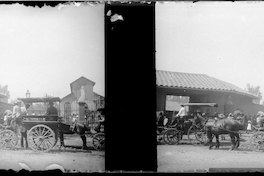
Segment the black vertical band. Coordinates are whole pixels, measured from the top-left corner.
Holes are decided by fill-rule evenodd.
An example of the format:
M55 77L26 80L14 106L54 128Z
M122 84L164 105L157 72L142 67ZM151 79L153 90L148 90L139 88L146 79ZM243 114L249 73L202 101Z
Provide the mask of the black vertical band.
M106 143L105 164L106 170L145 171L156 171L157 167L156 130L156 89L155 66L155 2L151 3L134 3L130 4L118 3L106 4L105 9L105 43L106 65L105 71L106 81L106 106L107 114L105 130L106 136Z

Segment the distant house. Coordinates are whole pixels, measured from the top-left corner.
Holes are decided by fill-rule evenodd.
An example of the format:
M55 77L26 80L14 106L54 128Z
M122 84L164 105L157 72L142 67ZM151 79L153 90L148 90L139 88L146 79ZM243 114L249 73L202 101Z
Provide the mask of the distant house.
M166 111L179 111L179 105L173 102L172 98L169 98L171 104L165 103L169 96L187 97L190 103L217 103L218 105L217 111L226 115L231 112L233 112L238 109L242 111L246 114L252 115L257 113L259 111L264 111L264 105L255 104L254 100L258 98L257 96L242 89L232 84L215 78L204 74L200 74L177 72L166 71L156 70L156 79L157 93L156 91L157 99L157 111L165 111L169 107L171 108ZM210 111L205 108L201 111ZM213 113L212 111L207 113Z
M8 97L5 95L0 93L0 118L2 118L5 111L8 110L12 110L13 106L13 104L9 104L8 101Z
M104 97L94 92L93 88L95 84L96 83L82 76L76 80L71 83L70 86L71 93L67 95L61 99L60 108L60 115L64 117L66 122L69 121L69 116L73 114L79 114L79 101L85 102L88 106L89 110L95 110L99 108L104 107Z

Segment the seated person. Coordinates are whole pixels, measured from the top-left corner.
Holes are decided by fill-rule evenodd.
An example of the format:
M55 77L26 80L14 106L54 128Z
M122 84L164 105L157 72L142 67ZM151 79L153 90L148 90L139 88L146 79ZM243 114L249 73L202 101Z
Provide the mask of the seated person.
M257 120L257 126L259 127L263 127L263 123L264 115L259 115L256 120Z
M54 107L53 102L49 102L49 108L48 106L46 115L51 116L58 116L58 114L58 110ZM53 118L55 117L47 117L46 120L49 121L53 121L53 120L57 121L58 119L58 117L55 119Z
M4 125L8 125L9 126L12 119L12 112L9 110L7 110L4 114Z
M98 109L99 114L98 117L98 122L99 122L98 126L94 129L96 132L100 132L101 131L100 128L101 130L101 125L104 125L105 117L104 119L105 114L104 109Z
M163 126L164 117L165 117L163 113L164 112L160 112L159 114L159 118L157 124L159 126Z

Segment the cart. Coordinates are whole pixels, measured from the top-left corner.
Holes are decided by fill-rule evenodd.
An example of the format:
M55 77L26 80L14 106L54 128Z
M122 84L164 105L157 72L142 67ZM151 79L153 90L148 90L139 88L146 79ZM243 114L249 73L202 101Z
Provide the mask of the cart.
M68 134L75 134L70 129L70 124L63 122L63 118L58 115L44 115L46 114L42 112L45 111L45 105L40 107L37 114L23 115L22 118L22 123L23 127L27 130L27 138L29 147L34 151L39 152L46 152L52 149L56 144L58 140L60 132ZM5 127L0 132L0 147L4 147L13 148L17 145L18 141L18 136L15 129L9 129ZM35 103L41 103L56 102L58 107L58 114L59 114L59 109L60 97L46 97L44 98L19 98L18 100L22 101L26 106ZM93 138L93 145L96 150L104 150L104 134L105 133L101 132L96 134L88 135Z
M216 108L219 106L215 103L185 103L184 106L189 106L190 110L186 119L184 122L183 128L179 123L176 123L176 125L168 127L164 127L164 129L162 133L164 142L167 144L174 145L172 144L177 144L183 139L183 135L187 135L188 137L189 142L193 144L202 144L206 143L207 140L205 128L205 124L210 117L207 117L207 120L202 124L196 123L196 122L191 115L191 113L193 113L202 107L203 109L207 108L206 111L207 113L212 114L218 110ZM214 109L211 108L213 107Z

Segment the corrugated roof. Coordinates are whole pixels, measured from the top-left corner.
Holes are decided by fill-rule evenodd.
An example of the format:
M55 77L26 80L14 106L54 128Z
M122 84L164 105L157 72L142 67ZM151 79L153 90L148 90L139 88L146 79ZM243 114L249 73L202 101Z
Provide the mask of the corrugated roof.
M177 72L165 71L157 70L156 73L156 85L158 86L169 87L182 88L199 89L204 90L225 91L232 92L242 94L249 96L253 98L257 98L257 96L248 92L247 91L232 84L209 76L204 74L185 73L181 72Z

